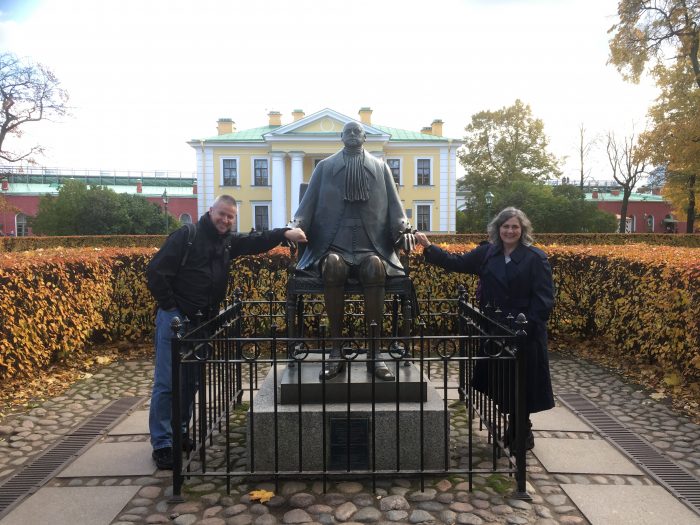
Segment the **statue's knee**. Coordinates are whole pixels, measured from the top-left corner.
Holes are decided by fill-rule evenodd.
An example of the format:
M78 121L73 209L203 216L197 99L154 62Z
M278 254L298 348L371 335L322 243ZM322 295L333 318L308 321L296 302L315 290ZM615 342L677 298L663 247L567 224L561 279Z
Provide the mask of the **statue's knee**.
M386 273L384 264L378 256L372 255L363 261L359 270L359 274L360 282L365 286L375 286L384 285L386 278Z
M330 253L324 260L322 266L322 277L325 285L339 285L344 284L347 279L348 271L348 267L347 265L341 256L335 253Z

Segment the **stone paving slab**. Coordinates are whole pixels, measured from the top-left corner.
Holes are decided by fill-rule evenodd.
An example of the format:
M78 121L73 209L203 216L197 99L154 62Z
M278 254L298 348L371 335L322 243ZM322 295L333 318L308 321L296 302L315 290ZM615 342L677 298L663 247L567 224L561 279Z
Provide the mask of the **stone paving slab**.
M634 464L612 446L603 440L589 439L536 438L534 454L548 472L555 473L626 475L643 475L642 471L637 468Z
M149 412L148 410L136 410L123 421L113 428L108 434L113 436L120 435L149 435L149 428L148 424Z
M594 430L585 423L575 414L566 407L557 406L549 410L532 414L530 416L533 430L557 431L572 432L593 432Z
M605 485L594 485L562 484L561 487L582 512L592 525L700 525L700 516L694 513L663 488L659 486Z
M0 525L108 525L135 495L141 487L137 486L114 486L112 487L46 487L41 489L14 509L4 518L0 520Z
M72 477L129 476L150 476L157 470L151 456L151 446L149 442L123 442L121 443L98 443L89 449L66 468L57 476L61 478Z

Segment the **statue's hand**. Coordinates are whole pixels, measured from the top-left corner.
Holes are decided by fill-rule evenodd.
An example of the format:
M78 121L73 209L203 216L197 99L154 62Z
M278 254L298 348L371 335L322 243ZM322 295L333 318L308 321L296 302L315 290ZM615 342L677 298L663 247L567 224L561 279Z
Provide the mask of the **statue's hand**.
M402 234L400 240L399 238L400 245L405 252L409 253L415 249L416 245L416 239L413 233L409 231Z

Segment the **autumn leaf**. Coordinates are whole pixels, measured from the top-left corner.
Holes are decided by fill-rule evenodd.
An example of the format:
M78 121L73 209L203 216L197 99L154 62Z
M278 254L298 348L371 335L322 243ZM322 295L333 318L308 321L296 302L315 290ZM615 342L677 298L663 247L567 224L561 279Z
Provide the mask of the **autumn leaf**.
M268 502L274 496L274 492L263 490L254 490L249 493L250 499L253 500L258 500L262 503Z

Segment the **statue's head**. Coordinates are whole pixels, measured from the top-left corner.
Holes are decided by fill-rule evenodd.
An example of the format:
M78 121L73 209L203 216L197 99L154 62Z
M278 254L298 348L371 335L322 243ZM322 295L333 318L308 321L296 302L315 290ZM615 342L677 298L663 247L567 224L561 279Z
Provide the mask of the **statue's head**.
M341 139L346 147L355 148L362 146L366 139L366 134L361 124L352 120L346 124L343 129L341 135Z

